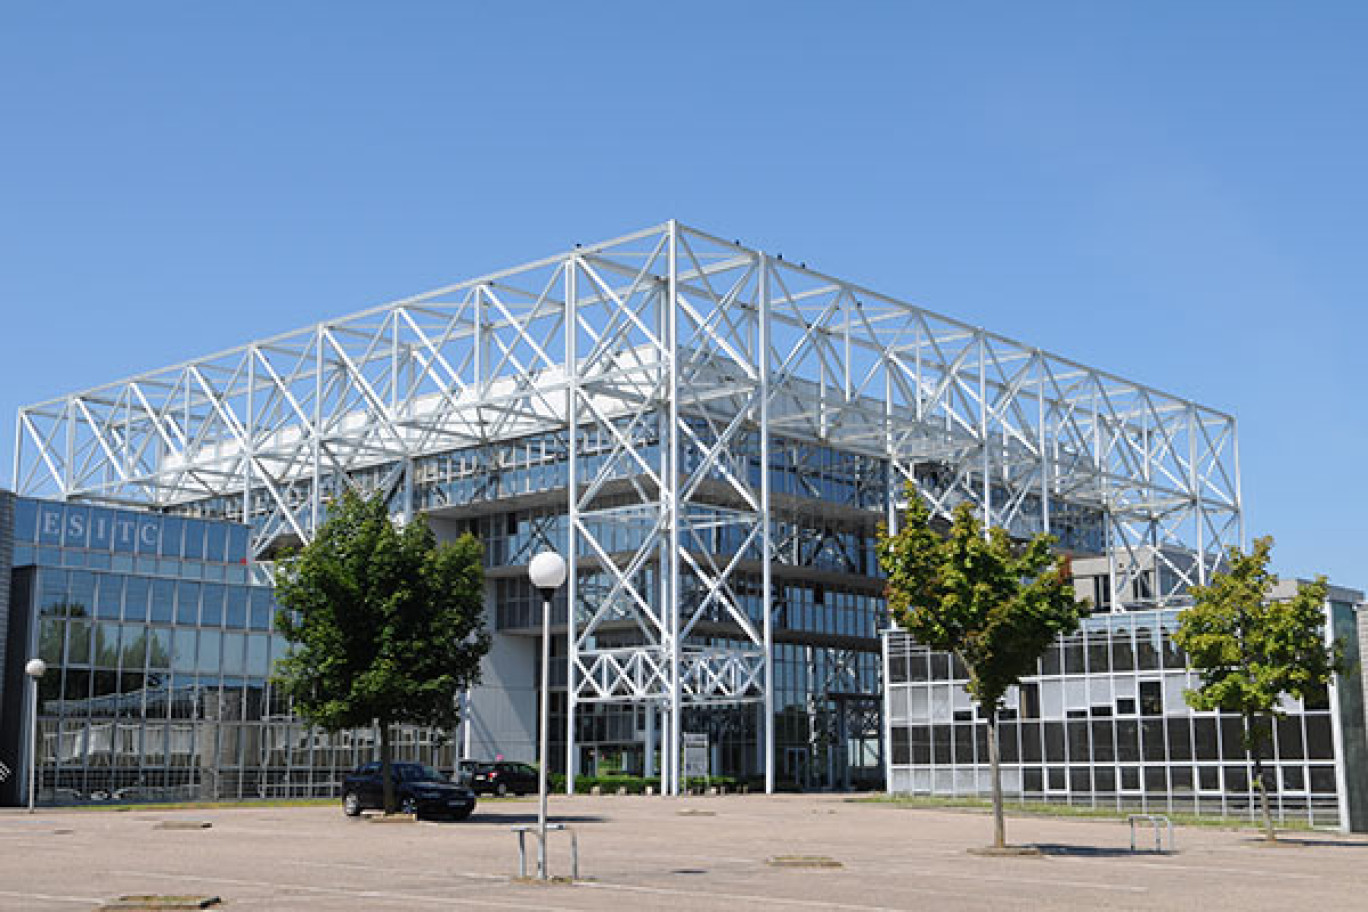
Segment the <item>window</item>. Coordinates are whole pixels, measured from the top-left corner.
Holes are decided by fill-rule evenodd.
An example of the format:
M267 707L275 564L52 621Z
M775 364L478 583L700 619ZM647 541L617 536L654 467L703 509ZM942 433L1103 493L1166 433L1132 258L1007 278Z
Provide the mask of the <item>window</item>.
M1162 683L1157 681L1141 681L1139 685L1139 706L1141 714L1147 716L1158 716L1163 714Z

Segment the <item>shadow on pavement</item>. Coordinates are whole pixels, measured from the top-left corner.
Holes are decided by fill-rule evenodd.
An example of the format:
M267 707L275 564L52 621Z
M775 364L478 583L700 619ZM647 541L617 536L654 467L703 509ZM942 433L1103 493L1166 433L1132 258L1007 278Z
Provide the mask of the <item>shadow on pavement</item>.
M482 812L477 808L474 814L465 821L461 821L462 825L489 825L504 826L536 824L538 819L537 814L530 813L505 814ZM599 815L573 815L553 814L547 816L548 824L570 824L607 822L610 818Z
M1241 841L1246 845L1260 847L1328 847L1368 849L1368 842L1360 840L1348 840L1328 838L1302 837L1293 837L1279 836L1274 844L1270 846L1263 837L1247 837Z
M1177 853L1165 851L1160 852L1149 849L1142 849L1133 851L1127 847L1108 847L1036 843L1035 847L1043 854L1049 856L1112 858L1116 857L1170 855Z

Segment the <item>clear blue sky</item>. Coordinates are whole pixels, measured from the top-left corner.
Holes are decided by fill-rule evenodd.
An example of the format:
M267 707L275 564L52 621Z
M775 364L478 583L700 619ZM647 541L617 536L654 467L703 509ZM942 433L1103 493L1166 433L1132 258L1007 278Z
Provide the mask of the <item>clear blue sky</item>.
M1250 532L1275 534L1279 570L1368 586L1364 337L1368 324L1368 4L1356 3L592 3L9 3L0 8L0 453L7 485L16 407L675 217L1238 415Z

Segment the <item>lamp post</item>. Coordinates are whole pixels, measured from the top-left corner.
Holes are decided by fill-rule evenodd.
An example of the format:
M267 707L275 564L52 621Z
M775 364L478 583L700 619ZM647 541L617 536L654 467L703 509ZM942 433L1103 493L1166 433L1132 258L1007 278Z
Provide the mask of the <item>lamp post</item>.
M25 672L30 681L30 719L31 723L29 744L28 795L28 812L31 814L35 812L37 765L38 711L38 682L48 669L46 663L41 658L33 658L26 663Z
M566 580L567 570L565 560L555 551L545 551L536 555L529 564L528 571L530 581L539 592L543 601L539 753L538 874L540 879L547 880L546 843L548 780L547 762L549 757L548 746L550 647L550 619L553 596Z

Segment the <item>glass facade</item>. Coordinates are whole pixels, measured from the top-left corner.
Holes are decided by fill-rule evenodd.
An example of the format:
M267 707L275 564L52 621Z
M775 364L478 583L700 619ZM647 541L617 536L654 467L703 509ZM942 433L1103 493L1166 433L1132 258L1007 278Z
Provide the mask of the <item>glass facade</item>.
M1088 807L1248 817L1257 813L1257 797L1239 715L1191 710L1183 693L1198 683L1171 635L1177 625L1177 610L1093 615L1078 633L1054 644L1040 661L1037 673L1009 692L1000 720L1003 789L1009 801L1048 801ZM990 794L986 725L965 689L965 670L951 656L926 649L896 630L887 636L890 792L981 797ZM1340 690L1358 701L1352 687L1338 686L1319 701L1284 700L1283 715L1272 723L1264 756L1275 819L1329 826L1341 825L1345 810L1337 764L1342 763L1341 734L1335 715Z
M248 583L247 528L226 522L10 497L14 517L11 579L9 639L20 638L27 648L9 651L44 658L49 670L39 681L38 800L58 804L121 800L223 799L334 794L342 775L373 755L377 739L371 730L330 736L299 723L268 677L286 644L272 629L275 608L270 588ZM399 757L450 767L455 762L451 747L438 748L432 732L406 728L395 735Z

